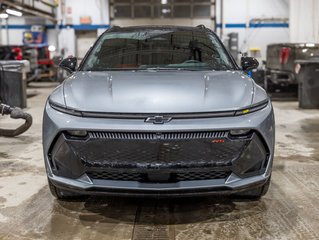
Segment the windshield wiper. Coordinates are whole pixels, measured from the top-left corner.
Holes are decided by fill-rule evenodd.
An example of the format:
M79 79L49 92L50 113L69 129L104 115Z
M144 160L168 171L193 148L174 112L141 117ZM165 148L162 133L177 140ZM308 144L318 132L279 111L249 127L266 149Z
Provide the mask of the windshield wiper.
M108 68L98 67L94 67L96 68L92 68L85 71L129 71L138 70L138 68Z
M141 68L137 70L177 70L177 68L163 67L148 67L146 68Z
M204 68L186 68L180 67L182 68L176 67L152 67L148 68L144 68L136 69L138 71L159 71L163 70L176 71L176 70L179 71L197 71L206 70L210 70L212 69Z
M110 68L98 67L95 67L87 69L84 71L201 71L214 70L208 67L193 68L177 67L158 67L140 68Z

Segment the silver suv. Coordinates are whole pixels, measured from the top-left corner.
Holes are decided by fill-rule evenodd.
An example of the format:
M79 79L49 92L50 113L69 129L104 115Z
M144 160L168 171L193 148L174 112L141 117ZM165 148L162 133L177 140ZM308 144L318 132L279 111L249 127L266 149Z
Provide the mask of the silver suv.
M217 194L236 194L248 197L260 197L267 192L270 180L274 151L274 117L272 105L265 91L261 88L247 75L248 71L259 66L254 58L242 57L242 66L239 68L216 35L206 27L145 26L143 27L115 27L106 31L89 51L80 65L76 70L77 58L66 58L59 65L72 74L52 92L45 106L43 126L43 142L44 156L50 189L53 195L59 199L84 194L136 195L160 197Z

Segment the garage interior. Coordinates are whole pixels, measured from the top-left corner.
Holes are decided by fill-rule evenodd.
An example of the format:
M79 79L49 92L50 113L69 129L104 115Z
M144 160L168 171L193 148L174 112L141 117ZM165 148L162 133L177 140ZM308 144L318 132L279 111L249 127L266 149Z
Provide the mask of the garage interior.
M24 123L26 119L14 119L3 110L0 119L0 239L204 239L319 239L319 72L319 29L318 20L319 2L312 0L116 0L0 0L0 103L20 108L32 116L32 125L24 132L15 136L2 136L6 129L15 129ZM56 59L76 56L80 62L92 45L103 32L113 26L166 25L197 26L201 24L214 31L238 63L242 55L255 57L260 63L259 68L249 73L256 83L265 89L271 98L275 113L276 133L275 153L271 183L268 193L259 200L249 200L224 196L210 196L191 198L137 198L90 196L77 200L59 201L50 194L43 158L42 137L42 125L43 109L49 95L69 75L56 65Z

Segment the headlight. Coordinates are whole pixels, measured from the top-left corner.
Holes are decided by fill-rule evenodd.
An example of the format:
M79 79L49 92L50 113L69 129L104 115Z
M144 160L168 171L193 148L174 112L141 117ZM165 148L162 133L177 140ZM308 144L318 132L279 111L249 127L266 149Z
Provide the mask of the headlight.
M67 108L66 107L53 102L49 100L49 105L54 109L57 111L68 114L76 116L81 116L82 118L82 112L78 111L73 109Z
M248 134L251 130L249 129L233 129L235 130L231 130L230 133L232 136L243 136Z
M244 108L235 112L235 116L245 115L246 114L258 111L266 107L267 107L267 106L269 102L269 98L265 99L265 100L258 103L252 105L246 108Z

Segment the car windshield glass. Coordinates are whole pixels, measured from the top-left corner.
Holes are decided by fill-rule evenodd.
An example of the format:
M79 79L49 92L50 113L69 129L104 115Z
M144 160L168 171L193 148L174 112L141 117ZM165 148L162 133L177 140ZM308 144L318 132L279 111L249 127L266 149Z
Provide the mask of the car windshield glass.
M87 71L127 70L184 70L233 70L235 67L228 54L213 34L205 31L195 30L180 30L164 29L162 30L146 29L144 30L125 32L113 32L105 33L99 40L83 64L82 70Z

